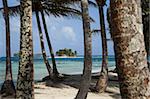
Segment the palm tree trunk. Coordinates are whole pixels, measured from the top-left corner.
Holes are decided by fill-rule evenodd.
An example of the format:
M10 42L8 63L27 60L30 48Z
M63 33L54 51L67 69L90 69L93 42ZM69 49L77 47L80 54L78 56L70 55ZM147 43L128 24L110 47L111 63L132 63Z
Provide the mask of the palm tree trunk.
M46 52L44 46L44 41L41 27L40 22L39 14L40 13L36 12L36 16L37 22L39 33L41 46L42 56L43 54L44 64L45 62L50 78L52 75L52 70L46 55Z
M150 19L149 19L150 18L150 15L147 15L147 16L143 16L143 32L144 32L145 49L146 48L146 52L147 52L147 59L150 60L150 32L149 32L149 26L150 26L150 23L149 23L150 21L149 21ZM148 66L150 71L150 61L148 61ZM147 20L146 20L147 17ZM145 22L144 21L145 21ZM147 22L146 22L147 21Z
M103 5L99 5L99 15L100 19L101 33L102 47L102 71L101 69L99 80L97 82L96 86L96 90L100 93L104 92L106 90L108 79L108 65L107 67L108 62L108 58L107 45L106 34L105 27L104 14L103 9Z
M83 23L84 39L84 66L83 75L81 81L80 87L76 97L75 99L86 99L88 92L88 91L90 84L91 78L92 62L92 37L90 27L89 15L88 8L88 4L87 0L83 0L81 1L82 15Z
M47 28L45 19L43 11L41 11L42 19L44 28L47 41L50 53L52 61L53 67L53 75L55 75L57 77L59 74L58 69L57 71L56 63L54 55L54 52L51 44L50 37L49 37Z
M12 73L11 58L11 53L10 38L10 29L9 20L8 7L7 0L3 0L4 12L5 25L6 29L6 71L5 80L2 86L1 90L1 94L5 94L9 96L10 95L14 95L15 97L15 87L13 81Z
M142 23L142 17L141 8L140 4L141 4L140 0L130 0L130 2L127 0L112 0L110 1L111 13L111 23L112 35L114 43L116 58L116 62L120 86L120 90L122 98L123 99L149 99L150 97L150 73L147 64L146 53L145 49L143 32Z
M143 26L144 38L147 55L147 58L150 59L150 28L149 30L150 22L150 16L149 12L148 14L143 11L144 12L141 12L145 14L142 15ZM148 5L149 7L150 1L148 2L147 2L144 0L141 2L145 2L147 3L142 3L142 7L143 7L142 9L144 10L144 7L146 8ZM148 61L149 71L150 69L150 61Z
M20 1L21 7L20 5L21 11L21 16L20 14L21 21L20 38L20 52L19 67L17 83L17 87L16 96L17 99L34 99L34 80L33 73L34 75L33 62L33 50L32 33L32 1L30 0L22 0Z

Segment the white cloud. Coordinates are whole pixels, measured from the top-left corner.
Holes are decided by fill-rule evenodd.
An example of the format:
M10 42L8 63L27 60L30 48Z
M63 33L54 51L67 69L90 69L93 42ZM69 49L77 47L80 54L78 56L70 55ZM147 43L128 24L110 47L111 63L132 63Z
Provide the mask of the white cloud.
M74 41L76 41L76 35L72 27L68 26L66 26L62 28L62 32L66 39Z

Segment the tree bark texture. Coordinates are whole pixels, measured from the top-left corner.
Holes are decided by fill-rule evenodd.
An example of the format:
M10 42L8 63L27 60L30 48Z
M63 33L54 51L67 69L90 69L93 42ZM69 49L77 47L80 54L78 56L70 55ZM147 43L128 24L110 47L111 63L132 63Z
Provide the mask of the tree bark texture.
M33 50L32 33L32 1L30 0L21 0L21 18L20 16L21 21L20 38L20 52L19 67L17 83L17 87L16 96L17 99L34 99L34 79L33 75L34 71L33 66Z
M104 92L106 89L108 81L108 65L107 67L108 63L108 56L107 45L107 41L105 27L104 14L103 7L104 5L103 4L99 4L99 13L100 21L101 33L102 47L102 65L101 69L102 67L100 74L99 80L97 82L96 86L96 90L100 93Z
M13 81L12 72L11 57L11 53L10 38L10 27L9 20L8 7L7 0L3 0L4 12L5 25L6 29L6 69L5 80L2 86L1 90L1 94L4 94L9 96L10 95L15 96L15 87Z
M90 84L91 78L92 62L92 38L90 26L90 21L88 9L88 4L87 0L83 0L81 1L82 15L83 23L84 39L84 68L82 77L80 86L79 90L75 99L86 99L88 92L88 91Z
M141 7L140 4L141 4L140 0L112 0L110 1L111 13L111 23L112 35L114 43L115 49L116 58L116 62L118 73L119 78L120 88L122 99L149 99L150 97L150 73L148 69L147 62L147 57L145 49L143 31Z

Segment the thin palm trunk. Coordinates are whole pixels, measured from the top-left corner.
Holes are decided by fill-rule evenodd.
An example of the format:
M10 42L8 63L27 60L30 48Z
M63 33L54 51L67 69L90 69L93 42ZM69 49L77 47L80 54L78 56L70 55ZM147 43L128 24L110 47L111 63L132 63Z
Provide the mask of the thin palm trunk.
M141 3L142 9L142 14L143 28L144 38L147 55L147 58L150 59L150 27L149 29L150 23L150 9L149 11L150 7L149 4L150 6L150 1L146 0L143 0L141 1L142 5ZM148 61L149 71L150 69L150 61Z
M41 11L41 14L44 28L47 41L50 53L52 61L53 67L53 74L56 76L58 76L59 73L56 66L56 61L55 60L54 53L50 39L50 37L49 37L47 28L45 19L43 11Z
M145 45L146 50L148 59L149 61L148 60L149 71L150 69L150 29L149 28L150 24L150 20L149 17L150 19L150 14L146 14L142 16L143 26L144 37ZM144 5L143 4L143 6L144 6ZM144 13L144 12L143 11L143 13Z
M44 61L44 62L46 66L50 77L52 76L52 70L46 55L46 52L44 46L44 41L41 27L40 22L39 14L40 13L36 12L36 16L37 22L39 33L40 39L41 49Z
M92 42L92 37L90 27L89 15L88 8L88 4L87 0L82 0L81 3L82 13L83 23L84 39L84 66L83 75L81 81L80 87L76 97L75 99L86 99L88 92L88 91L90 84L91 78L92 62L92 46L91 48Z
M30 0L22 0L20 1L21 7L20 5L21 11L20 20L21 20L20 37L20 52L19 67L17 83L16 98L17 99L34 99L34 80L33 73L34 75L33 62L33 50L32 33L32 1Z
M2 86L1 90L1 94L10 95L15 95L15 87L13 81L12 73L11 58L11 53L10 38L10 29L9 20L8 7L7 0L3 0L4 12L5 25L6 29L6 69L5 80Z
M147 52L147 58L149 60L148 62L148 66L150 71L150 29L149 29L149 26L150 26L149 24L150 24L149 21L150 19L149 18L150 18L150 15L147 15L147 16L143 16L143 32L144 32L144 41L145 41L146 52ZM145 20L144 19L145 18ZM146 19L147 18L147 20ZM145 22L144 22L145 21Z
M100 19L101 33L102 47L102 71L101 69L99 80L97 82L96 86L96 90L101 93L105 91L107 86L108 78L108 65L107 67L108 62L108 58L107 45L106 34L105 27L104 14L103 9L103 5L99 5L99 15Z
M114 43L116 58L116 65L117 67L119 80L120 88L122 99L149 99L150 97L150 73L147 65L147 61L145 48L144 41L142 22L142 17L141 8L140 4L141 4L140 0L130 0L130 2L127 0L112 0L110 1L111 15L111 24L112 36Z

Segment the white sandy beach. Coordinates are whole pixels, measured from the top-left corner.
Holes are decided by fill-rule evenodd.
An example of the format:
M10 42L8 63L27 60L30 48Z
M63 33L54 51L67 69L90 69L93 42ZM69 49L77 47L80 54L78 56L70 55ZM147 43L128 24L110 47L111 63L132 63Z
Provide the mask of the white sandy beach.
M74 99L74 98L76 95L78 90L72 87L68 86L65 87L67 88L60 88L62 89L58 88L50 87L46 87L45 85L36 85L36 87L38 86L38 88L35 89L35 99ZM108 91L110 91L105 93L99 94L97 94L89 92L87 99L121 99L119 95L118 96L119 92L119 89L117 88L112 88L108 87L107 90Z
M37 83L35 86L35 99L74 99L78 91L79 90L75 88L65 84L61 84L58 86L61 86L61 88L59 87L60 88L54 87L48 87L44 85L46 85L45 82L40 82L42 83ZM107 87L107 91L104 93L100 94L89 92L87 99L121 99L120 95L119 88L115 86L116 84L117 83L113 81L109 81L109 86ZM109 78L110 76L112 80L114 80L116 76L117 75L113 73L109 73Z
M65 80L61 81L63 82L57 83L55 84L48 80L49 81L46 81L36 82L34 88L35 86L35 91L34 89L35 95L35 99L74 99L78 91L78 86L79 88L80 81L79 81L81 77L80 75L72 75L70 76L66 76ZM89 92L88 95L87 99L121 99L119 90L118 86L118 82L116 80L117 74L115 73L109 72L109 81L107 89L105 93L98 94L98 93ZM94 85L97 80L96 75L97 74L94 74L94 78L92 78L91 86L92 85ZM15 99L13 98L4 98L0 97L0 99Z

